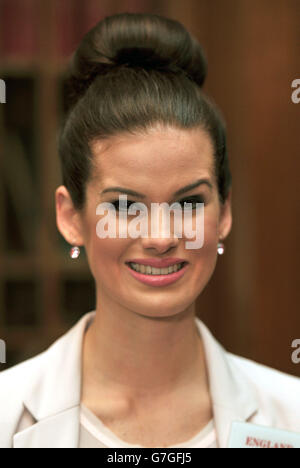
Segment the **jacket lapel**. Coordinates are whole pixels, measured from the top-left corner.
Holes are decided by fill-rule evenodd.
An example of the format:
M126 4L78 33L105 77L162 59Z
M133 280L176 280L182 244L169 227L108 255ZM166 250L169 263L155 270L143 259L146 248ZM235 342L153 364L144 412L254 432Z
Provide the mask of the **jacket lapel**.
M79 418L81 391L82 344L85 331L95 315L95 310L84 315L75 326L59 339L48 349L28 380L26 394L23 403L37 422L23 431L16 433L13 438L13 447L18 448L77 448L79 440ZM196 324L204 346L211 398L219 448L227 448L231 422L236 421L246 421L257 412L259 406L253 385L239 368L232 357L214 337L204 323L196 316Z
M38 361L38 365L28 379L23 405L37 422L24 430L15 434L13 438L13 448L77 448L79 440L79 408L81 396L81 381L82 347L84 332L96 313L92 311L85 315L64 335L53 344L48 350L43 353L43 358Z
M62 412L41 420L32 426L14 435L13 442L13 448L78 448L79 432L79 405Z
M227 448L231 425L232 421L247 421L258 411L259 405L252 382L247 378L234 361L235 356L225 350L221 344L217 341L203 322L196 316L196 323L204 346L212 405L213 405L214 420L217 434L219 448Z

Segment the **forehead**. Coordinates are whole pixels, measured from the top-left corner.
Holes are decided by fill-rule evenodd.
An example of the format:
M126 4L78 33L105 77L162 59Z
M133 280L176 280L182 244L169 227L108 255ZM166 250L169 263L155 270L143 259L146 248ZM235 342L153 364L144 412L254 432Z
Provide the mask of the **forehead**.
M113 137L108 140L96 140L91 145L94 164L94 177L103 186L112 183L133 183L141 185L151 183L159 185L173 180L178 182L191 179L197 176L213 178L213 145L209 134L201 129L194 129L184 130L171 127L160 128L156 127L142 134L126 134Z

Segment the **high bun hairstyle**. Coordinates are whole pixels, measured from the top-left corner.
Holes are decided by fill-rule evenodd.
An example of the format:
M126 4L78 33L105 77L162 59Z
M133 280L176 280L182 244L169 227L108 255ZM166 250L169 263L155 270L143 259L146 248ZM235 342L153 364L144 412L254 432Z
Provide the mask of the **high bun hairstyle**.
M211 138L214 148L214 164L220 203L226 202L231 184L231 176L227 152L225 122L215 103L201 89L206 77L207 62L200 44L179 22L159 15L138 13L123 13L106 17L86 34L73 55L70 66L68 83L69 93L69 109L60 133L59 150L63 181L71 196L74 206L78 210L82 210L85 205L86 184L93 176L93 157L90 145L95 139L104 140L116 135L145 133L157 124L185 129L199 127L207 131Z

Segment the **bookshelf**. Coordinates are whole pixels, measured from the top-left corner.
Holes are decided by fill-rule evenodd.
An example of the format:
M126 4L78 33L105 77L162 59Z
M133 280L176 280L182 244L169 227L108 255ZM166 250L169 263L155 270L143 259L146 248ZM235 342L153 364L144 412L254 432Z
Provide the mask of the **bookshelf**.
M90 0L0 0L0 79L6 80L7 102L0 106L0 336L6 343L6 364L1 364L1 371L38 354L69 329L82 315L95 308L95 284L89 269L84 248L78 260L72 260L69 256L70 246L61 235L56 226L55 199L55 189L62 183L56 143L59 126L65 112L64 87L68 59L85 33L103 17L120 12L145 12L153 10L154 0L133 0L109 2Z
M1 162L0 189L0 243L0 337L5 340L7 347L6 365L0 365L2 370L36 354L44 349L69 328L84 313L94 308L94 282L87 264L84 249L79 260L73 261L68 257L69 246L57 230L55 219L54 191L57 186L61 184L59 162L56 147L56 138L60 120L63 115L63 90L65 67L63 63L44 68L43 63L19 64L15 60L1 63L0 70L1 78L5 80L7 91L7 103L0 107Z
M57 132L64 113L63 94L67 56L65 47L63 55L57 48L55 23L58 13L58 2L45 2L30 0L22 3L13 0L10 5L5 1L0 2L0 78L6 82L7 102L0 105L0 138L1 144L0 175L0 338L6 341L6 364L1 364L1 371L37 354L45 349L57 338L66 331L86 312L95 307L95 294L94 281L89 270L84 250L78 260L71 260L68 254L70 247L57 230L55 219L55 206L54 195L56 187L61 184L59 162L56 145ZM28 24L18 33L31 34L25 41L27 48L19 48L20 43L2 35L14 34L13 9L24 13L25 3L29 10L25 16L36 25L34 31L29 31ZM12 29L7 28L8 20L12 21ZM20 28L20 22L16 18L16 22Z

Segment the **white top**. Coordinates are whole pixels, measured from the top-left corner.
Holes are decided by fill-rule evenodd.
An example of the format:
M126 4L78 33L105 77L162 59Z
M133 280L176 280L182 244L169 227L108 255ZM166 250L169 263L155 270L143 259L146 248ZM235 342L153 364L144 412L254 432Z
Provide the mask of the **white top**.
M81 404L80 409L80 427L79 448L147 448L137 444L130 444L119 438L92 412L88 409L85 405ZM169 446L165 448L180 448L217 448L216 435L213 418L199 433L189 440L179 444Z

